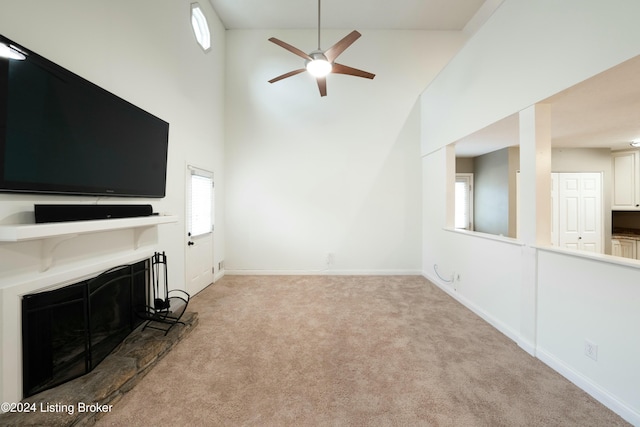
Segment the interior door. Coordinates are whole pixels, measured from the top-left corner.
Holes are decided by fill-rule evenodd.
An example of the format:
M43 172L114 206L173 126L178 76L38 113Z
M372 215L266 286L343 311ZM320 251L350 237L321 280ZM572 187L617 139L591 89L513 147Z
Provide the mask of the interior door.
M196 294L213 282L214 272L213 238L214 220L214 191L213 174L214 173L188 165L187 169L186 232L186 288L191 296Z
M559 247L602 253L603 247L602 202L601 182L602 178L601 173L556 173L553 178L557 179L558 229Z

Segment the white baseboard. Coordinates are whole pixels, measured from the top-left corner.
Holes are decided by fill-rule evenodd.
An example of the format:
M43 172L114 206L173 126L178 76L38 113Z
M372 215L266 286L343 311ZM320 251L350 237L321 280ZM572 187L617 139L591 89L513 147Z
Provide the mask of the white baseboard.
M544 349L537 347L537 358L556 371L611 410L619 415L625 420L635 426L640 426L640 413L632 408L604 389L551 354Z
M537 357L536 348L535 344L528 340L523 339L520 335L515 340L520 347L529 354L534 357Z
M336 270L329 269L325 270L225 270L226 275L362 275L375 276L404 275L402 276L415 275L419 276L422 275L420 270Z
M545 350L524 339L515 331L485 312L463 296L457 293L453 287L443 282L437 277L433 277L423 271L422 275L464 306L482 318L499 331L517 343L524 351L537 358L587 393L628 422L635 426L640 426L640 413L629 406L588 378L577 372Z
M214 274L213 283L217 282L219 280L223 277L225 276L225 270L221 270Z
M486 312L459 293L451 286L444 283L437 277L432 276L423 271L421 275L437 286L453 298L480 317L503 334L515 342L531 355L535 356L534 346L522 341L522 339L517 332Z

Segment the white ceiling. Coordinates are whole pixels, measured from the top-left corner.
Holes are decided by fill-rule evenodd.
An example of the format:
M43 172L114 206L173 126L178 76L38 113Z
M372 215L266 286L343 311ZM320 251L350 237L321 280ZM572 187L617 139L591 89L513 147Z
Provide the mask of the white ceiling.
M633 139L640 138L640 55L542 101L551 105L551 128L552 146L560 148L600 148L621 149L630 148L629 144ZM456 155L463 157L471 157L518 144L518 115L516 114L464 138L456 143Z
M640 58L636 58L545 100L552 104L552 145L556 147L597 147L617 149L627 148L630 140L640 137ZM368 30L463 30L471 36L499 6L502 0L324 0L321 5L321 28ZM316 29L318 21L318 0L209 0L226 29ZM461 140L456 145L457 156L475 156L518 144L518 116L514 115Z
M370 29L463 30L476 13L480 11L478 19L483 21L503 0L368 0L323 0L321 4L321 16L322 28L365 30ZM209 0L226 29L316 29L318 20L318 0Z

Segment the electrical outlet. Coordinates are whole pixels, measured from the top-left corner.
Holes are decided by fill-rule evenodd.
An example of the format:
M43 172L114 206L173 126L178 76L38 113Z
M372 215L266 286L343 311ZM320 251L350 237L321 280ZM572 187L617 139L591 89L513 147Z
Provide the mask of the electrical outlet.
M584 352L586 356L594 360L595 361L597 361L598 346L592 342L588 341L590 340L585 340L584 348Z
M334 253L329 252L326 256L326 263L327 265L331 265L334 264L335 258Z

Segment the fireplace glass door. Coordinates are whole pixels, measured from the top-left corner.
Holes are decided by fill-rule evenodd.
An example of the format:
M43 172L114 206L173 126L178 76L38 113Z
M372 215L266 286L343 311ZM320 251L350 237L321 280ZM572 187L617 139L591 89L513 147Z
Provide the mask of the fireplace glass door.
M27 397L65 382L91 371L132 331L143 321L137 314L147 302L149 278L149 261L145 260L133 265L122 266L109 270L94 278L51 291L24 296L22 301L23 311L23 394Z

